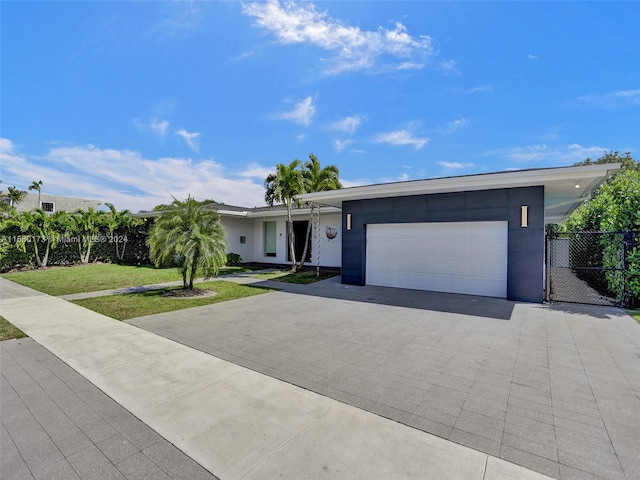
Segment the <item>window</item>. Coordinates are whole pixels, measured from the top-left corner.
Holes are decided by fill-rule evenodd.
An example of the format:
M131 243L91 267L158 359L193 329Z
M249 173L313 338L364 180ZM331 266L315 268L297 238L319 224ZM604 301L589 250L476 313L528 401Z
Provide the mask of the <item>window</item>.
M46 212L53 213L55 210L55 206L53 202L43 202L45 201L41 202L41 206L42 210Z
M268 257L276 257L276 222L264 222L264 255Z

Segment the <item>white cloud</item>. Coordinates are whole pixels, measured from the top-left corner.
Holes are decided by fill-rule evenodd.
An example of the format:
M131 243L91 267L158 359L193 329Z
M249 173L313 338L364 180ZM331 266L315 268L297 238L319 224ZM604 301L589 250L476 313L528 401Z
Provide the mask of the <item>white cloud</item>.
M262 182L267 176L275 171L275 167L264 167L256 163L252 163L244 170L239 172L238 175L245 178L254 178L258 179Z
M440 129L443 133L448 134L452 134L458 130L468 125L469 121L463 117L457 119L447 123L444 128Z
M629 106L635 106L640 105L640 89L627 89L625 90L618 90L604 94L588 95L582 96L577 99L579 102L602 108L613 108Z
M166 131L170 123L166 120L159 121L157 120L159 119L155 118L151 121L150 126L151 130L153 131L161 137L165 137Z
M484 93L490 93L493 91L493 87L486 85L480 85L482 86L473 87L469 89L464 92L465 94Z
M438 63L437 68L442 71L446 73L457 73L458 71L456 67L456 61L454 60L446 60Z
M164 158L148 159L136 151L104 149L89 145L51 148L45 155L39 156L26 155L15 151L8 139L1 139L0 159L3 167L3 176L13 184L25 187L31 183L35 171L43 182L43 193L72 196L113 203L118 209L128 209L134 212L143 209L148 210L157 204L171 202L173 196L182 200L190 194L200 200L210 198L223 203L245 206L264 205L264 190L261 177L257 182L245 173L256 169L255 165L251 165L243 172L229 172L221 165L212 159L196 161L189 158Z
M352 136L360 125L362 121L361 117L358 115L354 116L348 116L331 124L330 127L333 131L334 130L342 131Z
M519 147L514 147L492 150L484 153L485 156L496 156L505 158L520 163L540 163L544 162L559 165L571 164L584 160L589 157L594 158L601 156L606 150L606 148L594 146L588 147L584 147L578 144L572 144L564 146L560 145L551 147L545 144L534 145Z
M473 167L474 165L475 164L471 163L449 162L445 161L440 161L435 163L443 167L444 167L445 170L450 171L464 169Z
M198 153L199 151L198 139L201 133L197 132L188 132L183 129L179 129L181 130L176 130L176 134L183 138L189 147L193 152Z
M348 139L346 140L335 140L334 143L334 148L337 153L339 153L355 141Z
M360 30L360 28L343 24L340 20L332 18L325 12L318 11L313 3L300 3L289 2L282 5L276 1L248 3L243 6L243 13L256 18L256 24L274 34L284 44L309 44L334 54L332 61L327 73L334 74L357 70L419 69L424 66L426 58L434 54L431 38L425 35L414 37L408 34L405 26L399 21L392 30L380 27L375 31Z
M276 115L277 118L290 121L297 124L307 126L309 125L316 112L316 108L313 102L313 98L309 96L295 105L293 109L287 112L283 112Z
M529 53L528 58L532 60L537 60L538 58L538 56L536 55L530 54Z
M134 119L134 123L140 130L145 131L151 131L155 135L162 139L164 138L167 130L169 126L169 122L166 120L159 120L156 116L147 123L141 121L137 119Z
M383 133L377 135L374 140L377 143L385 143L396 146L400 146L409 145L413 146L416 151L424 147L430 139L426 138L414 137L412 133L404 129L391 132Z

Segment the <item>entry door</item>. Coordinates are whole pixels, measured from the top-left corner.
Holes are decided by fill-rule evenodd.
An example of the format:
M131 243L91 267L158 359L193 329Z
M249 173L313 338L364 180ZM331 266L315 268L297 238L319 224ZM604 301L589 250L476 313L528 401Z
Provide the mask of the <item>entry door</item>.
M366 284L373 285L488 296L506 298L507 286L508 226L507 222L454 222L448 223L376 224L367 225L366 267Z

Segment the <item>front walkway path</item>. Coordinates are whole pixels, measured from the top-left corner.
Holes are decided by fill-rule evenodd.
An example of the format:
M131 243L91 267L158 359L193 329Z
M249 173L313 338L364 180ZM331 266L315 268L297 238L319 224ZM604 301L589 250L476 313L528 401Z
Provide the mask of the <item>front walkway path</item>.
M0 280L2 294L0 314L58 357L158 433L221 479L321 478L344 479L367 478L534 479L543 476L499 459L445 440L225 361L124 323L87 310L61 299L35 293Z

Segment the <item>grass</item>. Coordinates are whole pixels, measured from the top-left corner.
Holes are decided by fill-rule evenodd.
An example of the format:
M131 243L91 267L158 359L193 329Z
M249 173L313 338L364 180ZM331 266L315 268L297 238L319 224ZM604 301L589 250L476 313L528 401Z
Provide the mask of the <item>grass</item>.
M39 291L55 296L75 293L88 292L153 284L181 280L181 273L175 268L169 268L159 269L152 266L131 266L112 264L93 264L68 267L55 267L42 270L34 270L2 274L4 278ZM220 274L249 271L254 269L250 267L238 266L240 267L225 267L220 270Z
M219 280L218 281L204 282L196 285L195 289L214 290L218 295L207 297L175 298L161 296L165 292L172 289L155 290L143 292L91 298L73 301L78 305L119 320L125 320L142 316L213 304L269 292L269 289Z
M309 284L336 276L340 274L338 270L321 270L318 277L316 270L306 270L293 273L288 270L278 271L252 274L252 277L264 280L271 280L288 283L299 284Z
M629 316L630 315L640 323L640 310L632 310L628 311Z
M19 339L27 336L19 329L5 319L4 317L0 316L0 341L8 340L13 339Z

